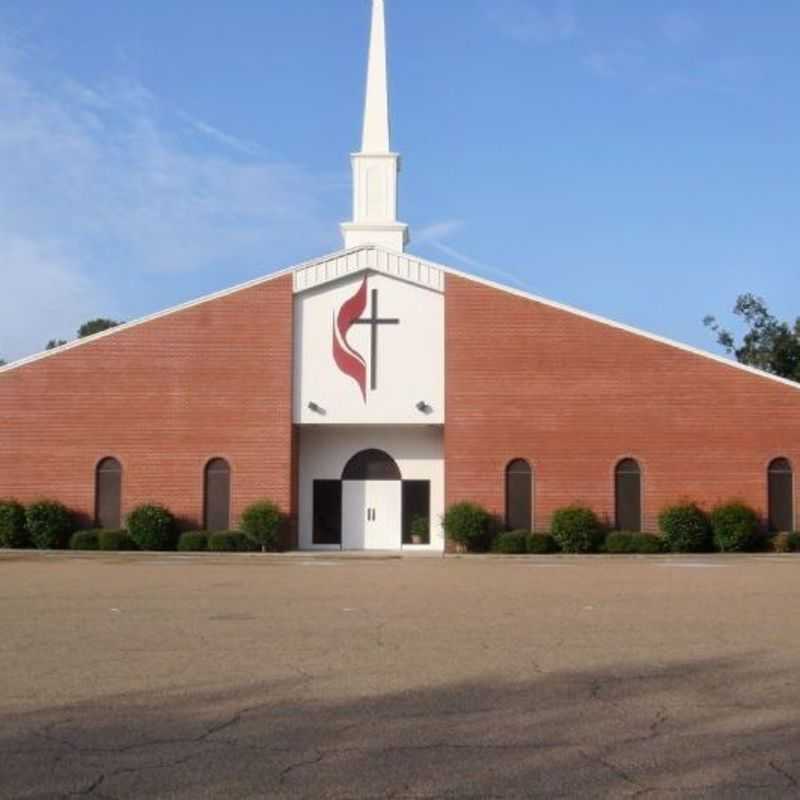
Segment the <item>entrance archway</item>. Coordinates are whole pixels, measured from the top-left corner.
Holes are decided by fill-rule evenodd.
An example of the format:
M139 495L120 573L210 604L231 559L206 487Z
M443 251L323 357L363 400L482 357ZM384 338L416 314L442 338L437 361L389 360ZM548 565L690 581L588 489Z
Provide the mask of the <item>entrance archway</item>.
M401 473L397 464L392 457L382 450L374 449L368 449L358 453L350 459L343 471L342 480L402 480Z

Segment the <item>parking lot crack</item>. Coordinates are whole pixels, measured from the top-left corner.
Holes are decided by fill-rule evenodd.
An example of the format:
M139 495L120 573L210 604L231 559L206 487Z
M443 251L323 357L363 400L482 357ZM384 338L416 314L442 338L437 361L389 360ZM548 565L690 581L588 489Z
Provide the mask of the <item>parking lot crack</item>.
M768 762L771 769L785 779L790 787L796 789L799 787L798 780L790 773L780 765L771 760Z
M291 773L299 769L316 766L321 763L327 754L325 751L317 750L314 758L306 759L290 764L281 771L280 776L280 783L283 784Z
M581 757L590 762L601 766L614 774L617 778L641 791L648 789L628 774L627 772L620 767L608 761L600 755L594 755L582 750L580 752Z
M96 790L103 784L106 778L105 773L101 773L93 782L83 789L66 794L64 798L86 797L95 794Z

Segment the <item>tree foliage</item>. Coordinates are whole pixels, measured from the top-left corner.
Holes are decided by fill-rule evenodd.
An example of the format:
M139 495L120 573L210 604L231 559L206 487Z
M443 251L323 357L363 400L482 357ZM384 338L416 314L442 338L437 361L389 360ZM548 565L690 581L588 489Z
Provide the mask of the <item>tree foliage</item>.
M77 334L79 338L84 338L111 329L123 323L105 318L98 318L88 321L79 327Z
M79 328L77 332L77 338L82 339L113 328L124 323L106 318L96 318L83 323ZM59 339L50 339L46 346L46 350L51 350L62 346L68 343L67 340Z
M800 316L793 325L771 315L763 299L751 294L743 294L738 297L733 313L744 321L749 328L738 345L732 332L723 328L714 316L707 316L703 323L717 335L717 341L729 354L733 354L740 363L757 368L781 377L800 382Z

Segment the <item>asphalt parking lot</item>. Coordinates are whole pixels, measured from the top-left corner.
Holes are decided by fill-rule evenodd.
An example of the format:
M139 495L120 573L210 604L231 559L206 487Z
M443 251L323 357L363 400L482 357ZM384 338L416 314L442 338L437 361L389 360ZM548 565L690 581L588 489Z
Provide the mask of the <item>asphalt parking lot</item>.
M242 556L44 555L0 553L0 798L526 798L530 797L775 798L800 794L800 558L789 556L681 558L366 559Z

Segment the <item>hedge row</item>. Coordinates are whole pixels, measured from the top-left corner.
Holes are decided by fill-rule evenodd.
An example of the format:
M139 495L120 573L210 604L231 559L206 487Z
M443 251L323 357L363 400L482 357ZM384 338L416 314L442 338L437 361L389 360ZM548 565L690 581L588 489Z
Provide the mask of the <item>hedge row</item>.
M496 521L487 510L474 503L459 503L449 507L442 520L449 539L471 552L490 551L507 554L560 552L569 553L651 553L752 552L771 548L779 552L800 552L800 534L780 534L769 539L762 534L758 514L745 504L737 501L718 506L708 514L696 504L687 502L665 508L658 517L660 535L646 533L609 531L593 511L583 506L575 505L557 510L553 516L550 533L530 533L526 531L498 532Z
M0 500L0 547L19 548L34 546L40 549L109 550L122 551L128 550L165 551L173 550L194 551L203 550L237 552L258 550L273 551L278 549L282 529L285 519L279 508L270 501L260 501L249 506L242 515L241 530L217 533L195 532L179 535L177 521L169 509L156 505L141 505L128 514L126 530L76 530L75 516L62 504L51 500L36 501L26 508L15 500Z

